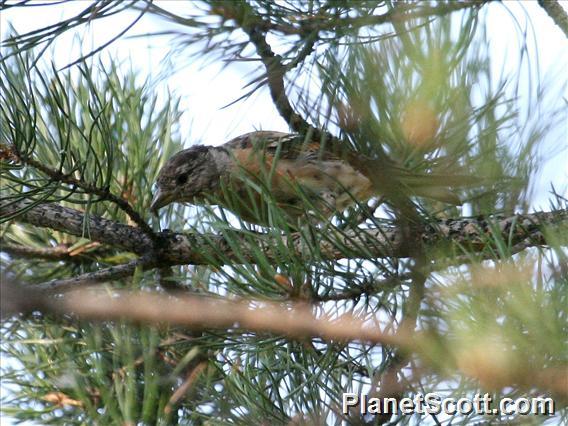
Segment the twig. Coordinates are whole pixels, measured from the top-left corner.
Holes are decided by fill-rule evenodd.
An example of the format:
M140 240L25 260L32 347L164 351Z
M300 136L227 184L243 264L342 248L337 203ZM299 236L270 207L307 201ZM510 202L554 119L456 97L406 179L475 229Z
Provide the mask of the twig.
M41 259L49 261L64 261L76 263L85 263L97 261L97 256L104 255L108 250L101 248L99 243L91 242L83 246L73 249L68 244L60 244L56 246L48 247L31 247L18 244L12 244L0 239L0 251L8 254L13 257L37 259Z
M287 70L283 64L280 56L275 54L270 46L267 42L261 26L258 25L258 19L251 7L245 19L241 19L238 23L247 34L255 47L260 58L266 70L267 81L271 97L279 113L287 122L290 127L296 131L302 133L309 131L312 127L304 118L295 112L285 92L284 77ZM249 19L250 15L254 15L257 19Z
M49 228L76 236L83 237L142 255L152 249L153 241L139 228L123 224L94 215L89 215L85 225L85 212L65 207L53 203L37 205L16 217L16 221L26 222L36 226ZM0 204L0 217L10 216L29 207L30 202L24 200L11 203Z
M279 32L286 35L297 35L304 36L315 31L331 31L337 28L355 30L368 26L375 26L396 21L402 21L419 18L426 18L432 16L443 16L456 11L474 7L479 7L491 0L465 0L467 1L445 3L435 6L421 6L417 7L414 3L402 6L398 5L382 15L368 15L353 17L339 17L335 15L321 15L321 9L306 18L297 21L297 25L290 25L279 22L271 22L258 16L254 26L263 31L272 31ZM234 17L222 8L217 7L212 11L228 19Z
M208 364L207 360L203 360L198 363L192 368L191 368L184 381L176 390L172 395L166 405L164 409L164 413L168 414L182 397L192 388L196 381L206 368Z
M369 15L354 17L348 17L337 20L328 20L325 25L319 25L320 30L332 29L338 26L344 28L348 25L352 29L356 29L368 26L379 25L390 22L399 22L419 18L425 18L433 16L443 16L452 12L474 7L480 7L489 0L467 0L460 2L451 2L432 7L428 6L421 6L417 7L415 3L405 4L398 4L386 13L381 15Z
M293 59L285 65L286 71L290 71L303 62L314 50L317 43L319 39L317 30L308 35L304 40L304 45L294 59Z
M153 261L147 258L139 258L128 263L99 270L94 272L87 273L68 279L64 279L54 280L40 284L33 285L33 288L40 291L50 293L61 293L70 290L110 281L121 279L132 275L138 266L147 269L151 268L156 265Z
M38 311L48 314L67 315L71 314L81 319L100 321L126 320L141 323L155 324L166 323L196 329L244 330L261 333L273 333L295 339L318 337L327 341L356 341L410 347L413 343L414 333L401 329L395 333L384 333L375 326L370 326L367 321L351 314L346 314L333 318L326 315L316 317L311 308L304 303L293 303L281 304L272 302L213 298L186 295L177 297L161 294L115 290L111 296L105 291L95 291L81 290L71 291L57 298L45 297L44 293L36 290L31 286L23 286L12 283L5 282L3 286L3 312L18 313L23 314Z
M62 173L39 162L31 158L24 158L18 155L18 158L21 162L39 170L54 180L60 182L80 188L89 194L96 195L103 201L106 200L112 202L125 212L140 229L154 241L156 238L156 234L133 207L124 199L111 193L108 189L102 189L76 178L72 177L71 175Z
M554 0L539 0L538 2L540 6L544 9L558 27L562 30L566 37L568 37L568 14L563 8L558 1Z
M312 301L319 302L349 300L355 300L364 295L371 295L379 291L391 288L410 278L406 273L405 275L395 276L382 280L369 283L369 284L349 289L345 291L322 295L315 295L311 297Z

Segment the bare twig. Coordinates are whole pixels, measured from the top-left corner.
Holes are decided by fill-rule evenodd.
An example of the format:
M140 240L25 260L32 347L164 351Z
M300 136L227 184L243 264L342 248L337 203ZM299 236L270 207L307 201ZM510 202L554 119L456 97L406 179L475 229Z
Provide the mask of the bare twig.
M55 246L43 247L29 246L7 242L3 239L0 239L0 252L8 254L12 258L18 258L40 260L59 262L68 262L78 264L90 264L101 261L101 257L116 255L116 249L104 246L98 242L87 242L78 245L60 244Z
M167 295L144 292L134 292L115 290L111 296L105 291L95 291L81 290L68 292L57 298L45 297L45 293L37 291L31 286L23 286L7 282L3 286L3 311L8 311L12 314L39 311L48 314L67 315L72 314L82 319L101 321L125 320L153 324L166 323L185 326L194 329L224 329L274 333L296 339L318 337L328 341L360 341L378 344L411 346L414 336L413 332L401 329L395 333L383 333L375 324L371 325L350 313L334 318L325 315L316 317L311 307L303 303L291 303L283 304L262 301L234 300L193 296L185 296L174 297Z
M398 276L394 276L380 281L374 281L362 286L351 288L347 290L323 295L315 295L311 297L311 300L318 302L347 300L355 300L365 295L371 295L379 291L391 288L410 278L408 274Z
M568 14L563 8L558 1L554 0L539 0L538 2L540 6L544 9L558 27L562 30L566 37L568 37Z
M202 360L189 371L183 383L176 390L172 395L166 405L163 411L167 414L170 413L179 400L192 388L198 378L199 378L206 368L208 364L207 360Z
M261 60L266 70L266 76L271 97L279 113L287 122L289 126L297 132L304 133L312 129L312 127L305 119L295 112L286 94L284 81L284 77L287 70L282 62L282 58L274 53L271 47L267 42L264 32L258 24L259 18L255 15L251 7L247 14L238 23L247 34L250 40L254 45Z
M101 248L99 243L89 243L84 247L80 247L75 249L65 244L60 244L56 246L46 247L31 247L18 244L12 244L0 239L0 251L15 257L35 259L41 259L51 261L66 261L76 263L93 262L97 257L104 253Z
M34 285L33 288L42 291L52 293L59 293L70 290L119 279L131 276L138 267L148 269L153 267L156 264L147 258L140 258L125 264L102 269L94 272L87 273L68 279L53 280L45 283Z

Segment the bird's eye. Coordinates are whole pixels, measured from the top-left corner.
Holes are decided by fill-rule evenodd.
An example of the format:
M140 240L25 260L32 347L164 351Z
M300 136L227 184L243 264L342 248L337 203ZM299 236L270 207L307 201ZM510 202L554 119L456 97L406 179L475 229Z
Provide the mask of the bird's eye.
M184 174L180 174L176 179L176 182L177 184L182 185L186 183L188 179L188 174L186 173L182 173Z

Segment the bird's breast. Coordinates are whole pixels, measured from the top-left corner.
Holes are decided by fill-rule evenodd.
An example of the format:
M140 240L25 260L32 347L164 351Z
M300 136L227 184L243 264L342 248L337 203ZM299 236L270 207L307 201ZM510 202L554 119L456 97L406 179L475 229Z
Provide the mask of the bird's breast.
M277 159L252 149L240 149L233 152L236 165L231 174L235 175L244 172L248 179L259 179L265 184L280 207L298 215L303 214L302 203L302 197L313 197L314 204L318 205L317 198L324 196L328 199L333 199L335 204L329 213L344 210L356 201L365 203L374 193L371 183L364 175L347 163L339 159L327 160L305 159L301 157L294 159ZM246 189L242 187L236 187L236 192L242 192ZM298 193L301 188L302 195Z

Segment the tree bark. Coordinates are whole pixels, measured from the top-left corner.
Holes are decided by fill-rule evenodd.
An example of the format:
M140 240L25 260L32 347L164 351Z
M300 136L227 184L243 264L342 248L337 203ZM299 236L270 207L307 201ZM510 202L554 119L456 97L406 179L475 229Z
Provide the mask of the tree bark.
M231 248L231 244L223 235L211 234L183 233L167 231L159 232L156 244L138 227L130 226L92 215L85 218L84 212L54 204L41 204L25 211L13 220L41 227L45 227L77 236L84 237L143 256L157 266L193 264L209 264L214 265L255 262L255 257L252 248L263 251L268 259L276 259L279 255L274 249L274 237L259 233L255 236L235 230L234 237L242 249L237 253ZM427 224L418 239L426 249L443 246L466 247L471 251L480 252L498 237L512 245L511 255L528 247L548 244L542 227L551 227L557 230L568 225L568 209L519 215L447 219ZM353 257L370 259L390 257L403 258L411 256L413 249L405 243L402 231L395 227L360 228L336 232L330 229L321 235L319 246L320 259L343 259L349 251L353 251ZM284 245L300 255L309 256L304 251L299 233L280 237ZM0 216L7 216L25 207L26 201L0 206ZM558 236L562 232L553 232Z

